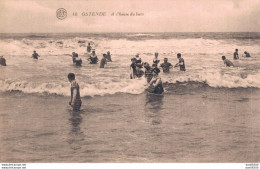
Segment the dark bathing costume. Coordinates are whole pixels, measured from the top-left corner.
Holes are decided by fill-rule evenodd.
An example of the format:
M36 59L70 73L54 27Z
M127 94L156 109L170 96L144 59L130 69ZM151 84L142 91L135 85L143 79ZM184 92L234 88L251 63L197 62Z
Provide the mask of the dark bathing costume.
M75 59L75 62L76 66L81 66L82 62L82 60L80 58L79 60Z
M93 57L90 57L90 62L91 60L90 64L96 64L98 61L98 59L96 55L94 56L96 57L91 56Z
M5 66L6 66L6 62L5 58L0 58L0 65Z
M179 63L183 63L183 65L180 65L180 70L182 71L186 71L185 66L184 59L183 58L179 58Z
M32 56L34 59L38 59L38 55L39 57L38 53L33 53Z
M130 66L131 69L132 67L133 71L133 75L136 76L137 75L136 64L134 63L133 62ZM133 77L132 77L130 78L135 78Z
M91 46L87 46L87 52L91 52Z
M106 64L106 59L104 58L102 58L100 62L100 68L104 68L105 62Z
M162 63L161 66L163 69L164 74L165 73L169 73L169 67L173 65L172 64L168 62L166 63Z
M162 84L162 82L156 87L155 88L153 93L158 94L162 94L164 91ZM158 78L159 77L155 78L158 79Z
M153 76L152 74L153 70L149 67L149 69L146 68L145 71L145 76L147 79L148 84L151 80Z
M74 80L71 82L71 97L73 93L74 88L75 90L75 87L77 91L76 96L75 103L74 101L73 111L79 111L82 103L80 96L80 92L78 83Z

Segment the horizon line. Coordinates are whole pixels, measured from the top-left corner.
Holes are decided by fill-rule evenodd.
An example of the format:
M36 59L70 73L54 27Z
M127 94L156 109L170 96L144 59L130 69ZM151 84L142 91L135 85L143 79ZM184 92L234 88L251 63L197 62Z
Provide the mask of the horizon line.
M72 33L84 33L101 34L106 33L106 34L108 33L260 33L260 31L236 31L232 32L228 31L215 32L211 31L199 32L194 31L194 32L193 31L189 32L188 31L180 32L181 31L170 32L166 31L168 32L0 32L0 34L60 34L69 33L67 34Z

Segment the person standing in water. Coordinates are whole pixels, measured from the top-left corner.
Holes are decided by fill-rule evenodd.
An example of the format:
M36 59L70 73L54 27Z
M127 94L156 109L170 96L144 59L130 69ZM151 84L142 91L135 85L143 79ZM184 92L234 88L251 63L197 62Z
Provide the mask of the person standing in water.
M78 57L78 55L79 54L75 53L75 57L74 62L76 65L77 66L81 66L82 64L82 59Z
M135 79L135 78L137 75L136 61L136 58L131 58L131 62L132 62L130 66L130 79Z
M251 56L246 50L245 53L244 51L245 57L251 57Z
M156 69L154 69L153 72L153 77L150 82L149 84L150 86L149 88L150 92L157 94L162 94L164 91L161 79L158 75L159 73L160 72Z
M68 79L71 84L71 99L69 103L69 104L73 109L74 113L75 112L79 111L82 103L80 96L80 89L78 84L75 79L75 74L73 73L69 73L68 75Z
M100 62L100 68L104 68L104 65L107 63L106 58L106 54L103 54L103 57Z
M88 54L89 53L91 52L91 48L92 48L90 44L91 43L88 43L87 50Z
M168 58L164 58L164 63L163 63L159 66L162 67L164 73L169 73L169 70L173 67L171 63L168 62Z
M91 55L90 56L88 60L90 60L90 64L97 64L98 60L98 58L95 52L95 50L93 50Z
M239 49L235 49L235 51L233 55L234 56L234 60L235 60L239 59L238 50Z
M178 67L179 66L181 71L186 71L184 60L181 56L181 53L178 53L177 56L178 60L179 58L179 63L178 63L173 67Z
M0 56L0 65L2 66L6 66L6 59L2 56Z
M140 59L139 54L136 54L136 66L140 68L144 67L143 66L143 64L141 58Z
M228 67L233 67L235 65L229 60L225 58L227 57L223 56L222 55L222 59L223 61L225 66Z
M6 66L6 59L2 56L0 56L0 65L2 66Z
M110 51L108 51L106 57L108 62L112 62Z
M148 84L151 80L153 76L153 70L149 65L149 63L145 62L144 64L145 72L145 76L147 80L147 82Z
M73 52L72 53L72 60L74 64L75 62L76 55L75 54L77 53Z
M39 59L37 58L41 56L38 55L38 52L37 54L35 50L34 49L32 56L34 59Z
M154 64L158 65L160 61L158 58L158 52L155 53L155 58L153 60L153 64Z

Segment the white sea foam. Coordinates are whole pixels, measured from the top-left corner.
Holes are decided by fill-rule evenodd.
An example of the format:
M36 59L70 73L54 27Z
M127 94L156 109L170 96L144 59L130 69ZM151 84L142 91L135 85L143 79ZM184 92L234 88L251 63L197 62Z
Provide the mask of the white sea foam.
M176 39L171 38L165 39L151 38L147 38L143 40L135 40L124 38L119 39L104 37L95 38L90 36L86 38L77 37L71 38L46 38L32 39L28 38L18 39L0 39L0 55L4 55L7 61L7 67L0 67L1 76L0 77L0 91L10 91L14 90L21 91L25 93L42 93L57 94L66 96L70 96L69 87L69 83L66 77L69 72L74 72L81 88L81 96L88 96L101 95L120 93L141 94L147 86L144 78L132 80L129 79L129 72L130 58L139 52L143 61L151 63L154 56L154 52L159 52L159 58L162 62L166 56L173 65L178 62L175 54L180 52L185 60L186 72L181 72L177 69L173 69L170 74L165 74L161 73L162 81L175 84L177 82L194 82L205 83L214 88L223 87L230 88L249 87L260 88L260 58L259 54L260 48L260 39L248 40L244 42L232 39L221 39L217 40L213 39L194 38ZM90 65L83 55L86 51L87 42L91 42L93 48L95 48L99 59L104 52L111 51L113 62L107 64L104 69L100 69L98 65ZM239 48L240 56L243 51L249 51L253 58L244 58L238 61L232 61L236 67L232 68L225 68L220 56L224 55L231 60L235 48ZM81 68L73 67L70 55L73 51L77 52L84 62ZM37 51L41 57L37 61L32 60L31 56L33 49ZM148 34L134 34L134 37L145 36Z

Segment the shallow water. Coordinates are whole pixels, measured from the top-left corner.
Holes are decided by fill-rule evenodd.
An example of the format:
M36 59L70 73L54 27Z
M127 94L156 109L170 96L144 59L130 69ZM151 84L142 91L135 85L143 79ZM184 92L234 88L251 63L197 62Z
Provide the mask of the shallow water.
M260 97L260 38L259 33L155 33L147 34L40 34L36 35L26 34L1 34L0 43L0 55L4 55L7 61L7 67L0 67L0 159L4 162L259 162L260 158L259 149ZM130 58L139 52L143 61L151 62L155 51L159 52L159 60L167 56L172 64L177 63L176 54L181 52L186 64L187 72L181 72L177 69L172 69L170 74L160 74L165 91L164 96L152 95L146 93L147 84L145 78L129 80L129 70ZM81 113L73 113L68 104L70 97L70 85L67 79L68 72L74 72L80 87L83 104ZM90 65L83 56L86 50L86 44L89 40L99 56L110 49L113 62L107 64L104 69L99 69L97 65ZM245 49L251 54L253 58L242 58L236 61L231 60L235 48L239 48L240 56ZM83 64L81 68L73 66L70 55L74 50L83 58ZM221 59L221 55L225 55L237 66L232 68L225 68ZM37 60L32 60L31 55L35 48L41 57ZM77 43L84 40L86 43Z
M177 90L175 94L166 94L162 96L157 96L144 94L138 95L123 94L90 98L83 98L83 110L79 113L72 113L68 105L69 97L24 95L20 93L10 93L1 95L0 105L5 107L0 115L1 123L1 160L7 162L250 162L256 162L260 160L259 148L260 142L259 127L260 117L259 100L256 96L260 94L259 90L249 92L245 90L218 90L206 88L189 94L179 94Z

